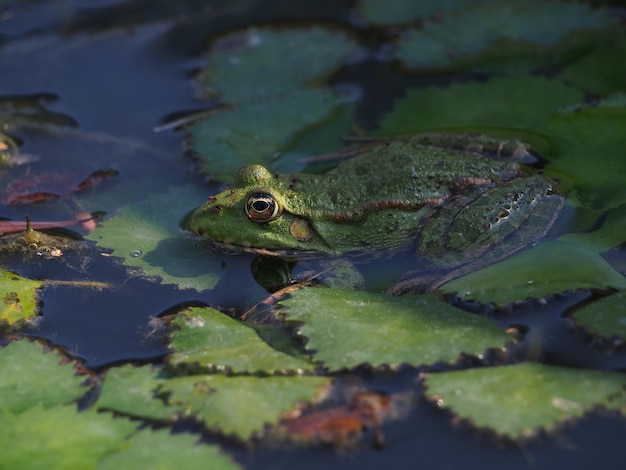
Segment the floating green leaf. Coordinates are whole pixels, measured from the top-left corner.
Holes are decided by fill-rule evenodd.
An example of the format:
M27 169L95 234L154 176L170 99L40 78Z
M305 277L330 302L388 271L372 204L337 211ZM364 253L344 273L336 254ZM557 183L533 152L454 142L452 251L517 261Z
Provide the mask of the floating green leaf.
M185 210L194 207L202 201L192 189L184 188L173 188L168 193L152 196L146 203L132 204L120 211L120 216L104 221L101 227L86 238L97 241L100 246L114 250L113 255L123 258L125 266L140 268L145 276L161 278L164 283L175 284L181 288L210 289L216 284L223 269L224 258L208 253L200 239L183 236L178 224Z
M297 322L297 333L307 339L306 348L313 353L315 359L322 362L332 371L354 367L364 364L397 366L406 363L416 366L433 364L437 362L454 362L461 354L478 355L490 348L501 348L510 338L497 326L484 318L461 311L431 296L399 297L337 289L309 288L294 292L291 298L280 302L288 308L285 313L287 320Z
M576 85L587 92L605 96L613 93L626 91L626 53L626 38L622 38L609 44L597 46L590 54L578 61L566 67L563 71L563 76L565 80Z
M626 340L626 311L624 307L626 304L626 291L622 291L593 302L575 311L572 316L577 325L583 327L592 334L609 338L618 338L622 340Z
M297 134L310 127L329 119L338 102L331 90L319 89L294 91L287 95L256 102L243 103L231 110L224 110L187 127L191 147L200 160L200 167L211 175L214 180L231 181L237 170L243 166L255 163L264 164L270 167L277 157L295 138Z
M438 15L445 12L461 8L464 6L475 4L475 0L444 0L435 2L420 0L415 0L390 2L386 0L361 0L359 4L360 10L365 19L371 23L378 25L385 26L397 25L410 23L422 18Z
M548 120L541 130L558 144L559 149L558 154L550 155L549 171L567 176L575 185L583 200L597 208L610 209L626 203L626 186L623 181L626 173L626 160L623 156L623 150L626 146L626 106L609 107L583 108L574 112L565 112L554 116Z
M199 443L199 436L188 434L172 434L167 430L142 430L131 437L125 449L104 459L98 466L98 470L116 470L120 469L131 470L158 470L177 470L182 468L186 470L204 470L208 468L212 470L227 470L240 468L231 458L226 455L219 453L217 446Z
M509 0L505 2L476 2L469 8L457 10L446 15L441 19L425 20L420 28L411 29L409 34L400 39L396 56L409 68L423 69L444 68L453 66L470 58L485 58L486 54L505 57L517 52L524 52L528 55L541 52L531 46L548 46L556 43L573 31L584 30L597 30L617 24L617 19L601 9L593 9L586 4L551 1ZM526 46L526 52L521 46Z
M560 240L578 244L592 251L600 253L614 247L626 242L626 204L613 210L609 211L600 228L589 232L568 234L560 237Z
M570 369L534 363L524 363L505 367L483 368L429 374L426 381L427 395L457 416L470 421L477 427L490 429L500 435L515 439L529 437L541 429L550 430L565 420L578 417L600 405L606 405L616 397L623 396L626 379L624 374L590 370Z
M136 429L136 424L124 419L115 419L109 414L103 414L92 411L77 412L75 406L59 406L45 410L40 405L29 409L19 414L15 414L6 409L0 410L0 451L2 468L11 469L56 469L60 470L96 468L99 461L111 453L122 450L126 445L125 439Z
M76 375L72 364L60 364L61 357L55 352L42 353L42 348L39 344L23 340L9 343L6 347L0 348L0 399L1 407L11 413L18 414L38 405L45 409L58 405L69 403L77 399L85 393L86 389L80 386L85 379Z
M184 415L195 414L210 428L215 429L226 435L234 435L243 440L262 432L264 425L277 423L281 416L317 399L330 385L330 379L322 377L300 376L276 376L266 377L217 375L200 375L172 378L164 384L162 390L169 394L168 400L171 405L182 408Z
M409 134L432 129L477 128L509 129L510 133L515 129L525 132L540 128L553 113L557 109L582 101L582 93L557 81L536 77L523 76L508 78L494 78L484 83L476 82L451 86L446 88L436 87L409 90L407 94L383 120L377 134L390 136Z
M568 290L589 289L626 288L626 278L613 269L601 256L580 246L570 243L558 241L543 242L533 248L514 255L500 262L446 283L440 289L445 292L455 293L462 299L471 299L483 302L490 302L501 305L530 298L540 298L550 294L560 293Z
M318 84L341 65L355 45L347 35L336 30L318 27L295 29L250 28L242 32L232 33L220 38L211 48L207 66L200 76L202 86L208 88L209 93L217 95L225 102L237 102L264 99L273 96L285 95L299 89Z
M131 416L148 418L156 420L168 421L173 418L177 410L167 406L164 400L157 396L159 387L165 382L166 377L161 377L160 371L154 370L150 365L135 367L129 365L112 368L107 372L96 406L101 409L111 410Z
M195 365L213 370L227 369L235 373L251 373L258 372L271 373L283 371L295 371L312 370L313 366L304 358L296 358L274 349L261 339L253 328L211 308L192 308L179 314L174 323L179 329L173 333L170 347L175 351L170 358L170 363Z
M43 282L26 279L11 272L0 270L0 296L2 300L0 307L0 320L12 325L17 321L29 318L36 314L37 306L37 290L43 286Z

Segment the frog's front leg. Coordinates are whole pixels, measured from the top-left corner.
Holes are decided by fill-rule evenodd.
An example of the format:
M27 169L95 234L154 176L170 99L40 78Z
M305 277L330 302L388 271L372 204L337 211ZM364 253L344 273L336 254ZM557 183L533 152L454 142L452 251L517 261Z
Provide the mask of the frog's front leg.
M426 284L432 289L455 278L494 263L540 240L552 226L563 204L563 198L554 182L541 175L530 175L517 178L502 185L457 195L427 220L420 231L418 243L418 254L432 267L441 272ZM424 279L417 281L405 281L391 289L394 294L424 288Z

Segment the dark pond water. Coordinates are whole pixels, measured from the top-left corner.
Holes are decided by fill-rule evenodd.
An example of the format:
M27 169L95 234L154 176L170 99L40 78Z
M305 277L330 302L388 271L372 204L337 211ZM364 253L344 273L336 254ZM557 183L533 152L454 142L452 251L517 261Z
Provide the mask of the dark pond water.
M202 108L191 78L202 63L202 54L208 40L219 33L254 23L277 22L324 22L340 24L354 31L373 51L383 39L374 31L360 30L349 1L243 1L239 2L101 1L18 2L0 21L0 95L4 97L49 94L47 109L73 117L80 130L68 130L65 138L38 128L20 130L24 152L40 156L36 171L90 171L105 167L118 169L119 175L99 188L89 207L113 213L124 204L142 200L147 192L172 184L195 185L209 196L218 186L206 184L194 171L192 159L184 152L182 135L172 131L156 132L152 129L180 113ZM552 434L521 444L505 443L488 434L450 423L450 417L421 400L408 418L384 427L385 446L378 451L367 439L357 450L340 452L333 449L289 450L249 450L227 442L222 444L243 464L256 468L318 467L348 468L413 467L430 468L480 468L500 466L510 468L581 468L618 466L623 460L626 421L608 413L595 413ZM96 280L121 286L113 292L66 286L47 286L42 293L43 319L29 335L49 340L97 371L111 364L157 360L167 353L165 338L151 334L151 319L187 304L206 304L216 307L245 308L239 286L254 283L246 256L233 261L238 273L214 291L181 290L137 277L129 277L121 265L94 248L89 261L78 269L59 261L27 263L12 255L0 258L3 267L33 279ZM512 312L487 312L498 324L531 326L536 337L527 338L528 344L539 345L544 360L548 363L609 370L626 369L626 356L623 352L603 349L581 335L571 335L572 324L563 317L568 308L592 296L590 292L577 292L549 299L546 304L526 303ZM377 121L409 87L467 79L462 74L432 75L397 74L382 60L365 60L334 77L336 82L358 84L365 99L357 103L357 123L365 129L373 129ZM67 205L57 202L25 206L0 206L1 217L20 221L27 213L35 220L60 220L72 217ZM404 370L396 374L365 373L366 379L383 392L400 389L416 377L416 370ZM260 287L250 287L255 297L263 297Z

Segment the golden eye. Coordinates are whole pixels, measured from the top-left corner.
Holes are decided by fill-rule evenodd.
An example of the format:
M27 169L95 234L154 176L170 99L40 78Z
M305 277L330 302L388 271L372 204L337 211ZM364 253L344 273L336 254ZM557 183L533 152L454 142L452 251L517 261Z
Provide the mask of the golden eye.
M246 204L245 211L248 218L254 222L261 223L269 222L278 218L281 214L281 209L279 205L272 196L264 193L254 193L249 196Z

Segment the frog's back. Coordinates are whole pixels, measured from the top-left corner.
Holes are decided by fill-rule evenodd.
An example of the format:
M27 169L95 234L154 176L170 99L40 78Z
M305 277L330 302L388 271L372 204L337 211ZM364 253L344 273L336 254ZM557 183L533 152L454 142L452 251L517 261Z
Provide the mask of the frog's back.
M407 141L391 141L343 163L324 175L322 179L312 181L314 185L319 185L318 189L312 189L311 193L331 199L319 203L325 207L331 205L338 210L348 210L378 201L408 201L432 205L449 197L451 189L461 188L465 185L487 184L492 181L506 181L519 175L522 170L517 163L486 158L480 155L461 152L455 150L424 146Z

